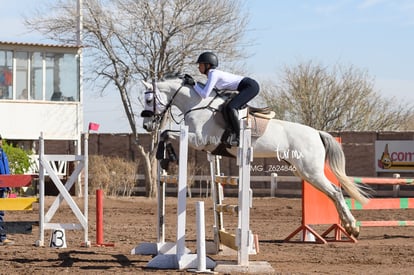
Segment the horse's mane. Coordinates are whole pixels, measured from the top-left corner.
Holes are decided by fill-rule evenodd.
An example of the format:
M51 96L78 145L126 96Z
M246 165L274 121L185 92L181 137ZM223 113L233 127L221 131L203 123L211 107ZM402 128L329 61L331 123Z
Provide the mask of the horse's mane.
M158 85L168 84L166 82L172 81L177 82L183 81L184 76L183 74L178 72L173 72L175 73L170 73L164 74L163 78L158 82ZM215 97L215 95L220 93L226 97L230 96L233 92L231 91L221 91L221 92L216 89L213 89L213 90L209 97ZM199 82L197 80L198 85L204 87L205 83ZM191 92L196 93L194 89L192 88L189 89L194 91Z
M182 79L177 76L171 76L173 75L166 77L164 77L157 82L157 86L158 84L159 88L161 87L165 87L165 88L169 86L169 82L176 82L178 83L182 81Z
M177 79L181 79L182 80L184 76L182 73L178 72L172 72L164 74L164 76L159 80L164 81Z

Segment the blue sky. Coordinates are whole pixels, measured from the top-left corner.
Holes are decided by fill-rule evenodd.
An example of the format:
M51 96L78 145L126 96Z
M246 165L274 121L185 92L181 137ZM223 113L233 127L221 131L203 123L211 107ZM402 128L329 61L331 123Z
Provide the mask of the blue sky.
M377 92L386 97L396 96L397 102L414 102L414 1L409 0L290 0L249 0L244 8L249 12L250 20L248 38L253 40L253 45L249 50L251 56L247 61L247 69L252 76L262 80L271 78L276 80L284 66L292 66L303 62L312 61L328 66L339 64L350 66L366 71L375 79L375 88ZM96 98L96 93L87 91L85 96L84 115L85 124L94 121L101 124L100 132L130 132L123 110L119 96L106 96L102 98ZM0 22L3 27L0 37L2 41L33 42L42 42L36 34L26 32L21 17L23 11L27 11L49 0L18 0L12 1L0 0Z
M367 71L369 75L375 78L377 90L386 96L396 95L406 98L414 99L414 76L413 72L414 56L414 1L394 0L376 0L354 1L350 0L328 1L303 1L294 0L292 1L249 1L248 6L251 16L252 37L257 39L252 50L253 55L248 62L250 71L259 76L279 72L283 67L310 60L327 65L332 65L337 63Z

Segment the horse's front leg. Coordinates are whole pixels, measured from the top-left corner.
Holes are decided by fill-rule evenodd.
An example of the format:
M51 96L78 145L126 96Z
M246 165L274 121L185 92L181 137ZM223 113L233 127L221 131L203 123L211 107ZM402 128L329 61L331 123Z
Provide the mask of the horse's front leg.
M190 146L194 148L196 150L204 150L206 146L206 141L202 134L200 133L194 132L190 132L188 135L188 139Z

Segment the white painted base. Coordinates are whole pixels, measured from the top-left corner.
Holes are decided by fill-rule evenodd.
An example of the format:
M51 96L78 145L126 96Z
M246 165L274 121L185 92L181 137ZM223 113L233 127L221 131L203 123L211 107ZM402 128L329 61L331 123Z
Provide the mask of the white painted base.
M198 261L197 254L188 254L182 255L179 262L176 255L168 254L159 254L152 259L147 265L148 268L165 269L177 269L181 270L192 269L198 269ZM216 264L213 260L206 256L206 269L211 269L215 268Z
M250 261L248 266L243 266L237 265L237 261L233 262L229 261L219 261L218 260L217 265L214 269L215 272L226 274L239 273L243 273L266 274L273 274L275 271L271 265L267 262L257 261Z
M165 242L163 243L142 243L140 244L136 247L131 250L131 255L148 255L169 254L176 254L176 243L170 242ZM187 248L185 248L185 253L190 253L191 251Z

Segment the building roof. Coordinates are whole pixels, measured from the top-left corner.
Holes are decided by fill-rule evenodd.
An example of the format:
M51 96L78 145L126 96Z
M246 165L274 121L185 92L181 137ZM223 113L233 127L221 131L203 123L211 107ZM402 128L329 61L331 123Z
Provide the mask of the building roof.
M20 48L41 48L58 49L62 49L75 50L81 48L81 46L75 45L67 45L47 44L38 43L18 42L0 41L0 47Z

